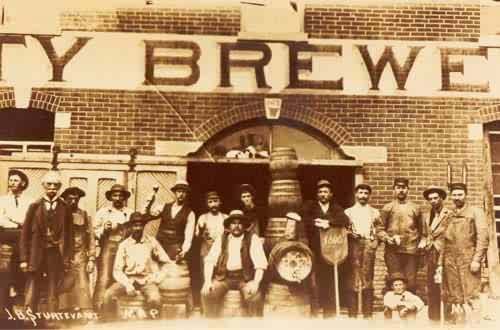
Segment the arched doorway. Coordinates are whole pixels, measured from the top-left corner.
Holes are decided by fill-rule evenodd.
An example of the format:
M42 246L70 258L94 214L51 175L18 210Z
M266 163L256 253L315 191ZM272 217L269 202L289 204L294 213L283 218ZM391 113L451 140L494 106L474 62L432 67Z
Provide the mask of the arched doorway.
M223 211L227 212L240 206L235 195L235 188L241 183L250 183L255 187L258 193L257 199L260 204L266 205L271 179L269 171L269 158L272 148L285 146L292 147L296 150L300 164L298 174L304 200L315 199L315 184L320 179L327 179L334 183L335 189L334 193L337 202L345 208L353 203L352 189L354 185L355 168L360 165L353 158L345 154L338 145L328 137L313 128L294 121L281 119L278 123L272 123L263 119L239 123L224 130L212 137L196 152L191 155L187 171L187 178L194 186L191 195L193 209L198 213L205 212L204 195L208 190L217 190L222 197L224 203Z
M326 179L334 183L334 200L345 208L353 204L353 189L355 182L355 172L360 163L345 154L339 146L327 136L312 127L291 120L281 119L277 123L259 119L240 123L225 129L211 138L197 151L191 155L187 168L187 178L193 188L190 195L191 204L197 215L206 212L204 196L207 191L216 190L221 196L223 204L222 211L226 213L233 209L240 207L236 189L241 183L250 183L257 189L257 204L267 206L271 179L269 167L269 157L272 149L276 147L294 147L299 159L298 178L300 183L303 201L316 199L316 183L321 179ZM340 283L347 276L345 267L340 267ZM193 273L198 274L199 263L193 263ZM194 293L200 284L193 276ZM341 292L341 306L346 300L345 292ZM192 248L196 251L196 245Z

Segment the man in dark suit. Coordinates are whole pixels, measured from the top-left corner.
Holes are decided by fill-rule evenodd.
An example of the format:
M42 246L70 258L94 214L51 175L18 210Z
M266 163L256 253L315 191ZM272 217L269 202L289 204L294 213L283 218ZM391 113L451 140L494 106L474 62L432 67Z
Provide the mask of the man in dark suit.
M22 230L20 242L20 267L22 271L27 273L27 279L25 295L25 305L35 311L37 310L42 281L47 282L48 308L51 313L58 309L58 290L64 276L64 271L69 268L73 250L72 229L72 214L67 205L57 194L62 185L59 173L55 171L49 171L42 179L42 185L44 189L44 195L29 206ZM45 272L46 278L42 277Z
M317 184L317 201L305 205L303 212L303 218L310 246L315 255L315 260L313 282L313 313L317 312L318 307L323 308L323 315L325 318L334 316L336 311L335 300L334 274L333 267L326 262L323 257L321 252L320 231L325 230L331 227L346 227L349 223L349 219L342 208L333 202L333 186L328 180L320 180Z
M427 243L425 248L426 252L427 274L428 310L428 316L431 321L439 321L441 314L440 306L441 294L441 285L436 283L435 278L437 268L440 255L442 253L444 241L444 234L451 214L450 210L443 206L443 202L447 195L442 188L431 186L422 193L424 197L429 203L431 208L423 213L423 217L425 226L425 230L427 233Z

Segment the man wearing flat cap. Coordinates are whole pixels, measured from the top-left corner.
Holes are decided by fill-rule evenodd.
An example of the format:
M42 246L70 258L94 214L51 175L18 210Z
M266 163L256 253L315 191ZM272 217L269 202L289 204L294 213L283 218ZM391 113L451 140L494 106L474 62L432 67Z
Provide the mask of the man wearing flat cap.
M73 226L73 233L74 247L71 267L65 278L65 282L70 282L65 290L61 294L59 302L59 309L67 311L79 310L82 311L89 311L93 308L91 295L89 274L93 272L95 268L95 251L96 245L92 221L89 215L79 207L79 202L81 198L85 196L85 192L81 189L77 187L68 187L60 196L65 200L72 212Z
M358 184L355 188L355 204L345 211L350 220L349 231L349 250L348 261L350 265L350 276L348 277L349 297L349 317L356 318L358 313L359 298L361 298L362 313L364 318L371 318L373 313L373 286L375 257L378 241L375 231L375 223L380 220L380 212L369 204L369 200L372 190L371 186L364 184Z
M102 307L105 290L112 284L113 280L112 276L113 264L119 243L124 240L128 233L127 223L133 210L126 206L126 202L131 195L125 186L118 184L114 184L105 194L106 199L112 204L103 207L97 211L95 218L94 226L95 235L98 240L100 248L100 254L97 262L98 270L97 279L94 296L94 306L99 311Z
M160 264L168 263L172 262L167 255L159 243L155 238L144 233L144 226L148 219L138 212L134 212L130 217L131 235L119 244L113 269L113 276L116 282L107 289L104 296L104 319L110 320L114 315L117 300L123 295L134 296L140 293L144 294L147 309L151 310L155 309L158 311L161 305L161 298L158 285L161 281Z
M484 258L488 245L488 227L483 210L466 204L467 186L462 183L455 183L450 185L450 196L454 205L444 235L444 242L440 262L443 266L443 286L445 302L451 307L451 321L464 318L465 310L470 308L471 312L465 315L470 316L470 321L479 322L481 316L479 298L481 283L481 263Z
M3 251L11 251L11 256L8 269L0 269L0 315L4 314L4 308L9 306L7 299L24 290L24 283L23 278L19 272L18 263L19 251L18 246L21 233L21 228L24 222L26 213L30 204L33 202L32 198L28 197L25 191L29 184L29 180L25 173L16 169L11 169L8 173L8 190L7 194L0 197L0 245Z
M156 238L172 260L181 261L185 259L186 255L191 249L195 228L195 215L188 203L188 196L190 189L188 182L179 178L171 189L174 194L174 202L165 204L159 213L154 211L147 215L149 219L154 219L161 218L160 224Z
M431 208L423 213L424 222L427 235L427 244L425 248L426 255L427 273L428 312L429 319L433 321L439 321L441 316L441 289L440 284L435 281L436 272L440 255L442 252L444 241L444 234L451 212L450 210L444 207L443 203L447 196L446 192L441 188L434 186L429 186L423 193L424 198L429 202Z
M264 237L265 229L266 228L267 214L266 208L255 203L256 195L256 190L252 185L248 184L243 184L238 187L238 195L240 200L241 208L244 213L252 222L251 230L255 233L260 237Z
M73 238L72 213L65 201L58 196L58 192L61 187L61 175L56 171L48 171L41 180L44 191L44 195L29 206L22 229L20 244L20 269L27 274L25 293L25 306L31 308L33 312L37 312L43 282L47 287L48 312L56 312L58 308L58 302L62 281L71 264L71 258L73 254Z
M327 180L319 180L316 186L317 200L304 204L303 214L304 224L308 238L310 248L315 255L314 274L312 277L313 283L313 297L312 305L313 313L317 313L319 308L323 308L323 316L326 318L334 316L336 311L335 300L335 287L333 282L334 274L333 266L327 263L322 256L320 238L320 231L326 230L331 227L347 227L349 224L349 219L342 208L333 201L333 185Z
M409 180L405 178L396 178L393 185L395 198L393 201L384 205L381 211L380 221L377 222L376 228L379 239L385 243L385 252L384 257L387 268L389 277L396 273L402 273L407 280L408 290L416 294L416 282L418 263L418 252L423 250L426 246L425 231L425 226L420 208L414 203L408 200Z
M243 299L246 316L259 316L262 300L262 295L260 286L265 270L268 266L262 243L258 236L250 230L251 220L239 210L233 210L224 221L224 225L227 231L217 238L205 260L205 281L201 291L203 308L207 317L218 317L222 301L228 290L240 290Z

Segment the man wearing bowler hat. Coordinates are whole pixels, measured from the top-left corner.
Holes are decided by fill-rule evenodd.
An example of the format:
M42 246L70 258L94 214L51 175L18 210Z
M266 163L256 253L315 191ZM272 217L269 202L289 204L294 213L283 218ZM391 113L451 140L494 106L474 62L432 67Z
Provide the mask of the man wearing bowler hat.
M64 290L61 294L59 302L59 309L67 311L79 310L84 311L92 310L92 303L89 274L93 272L95 268L95 253L96 245L92 222L90 216L84 210L79 207L79 202L81 198L85 196L85 192L81 189L77 187L70 187L65 189L61 196L66 202L72 212L73 224L73 232L74 248L71 267L64 280L68 284L64 286Z
M408 200L409 180L405 178L395 178L393 187L394 189L395 200L384 205L381 211L380 221L376 225L377 234L380 240L385 242L385 252L384 257L388 272L389 278L396 273L402 273L407 281L408 290L416 294L416 280L418 264L418 250L422 250L426 247L425 230L425 226L420 209L416 204Z
M118 246L128 234L126 225L133 210L126 206L126 202L131 194L122 184L114 184L105 194L106 199L112 204L105 206L96 213L94 226L95 235L98 240L100 248L100 254L97 262L98 270L97 279L94 296L94 305L97 310L101 309L103 302L105 290L113 283L112 274L113 264Z
M195 215L188 204L187 200L190 189L188 182L182 179L176 181L171 190L174 193L175 201L171 203L166 203L159 214L147 214L148 219L152 219L161 218L160 224L156 238L167 253L170 259L180 262L184 259L191 248L195 227Z
M113 317L116 301L123 295L134 296L141 293L145 296L146 306L150 311L155 308L158 313L161 303L161 298L158 285L161 279L160 270L160 263L165 263L172 262L168 257L166 253L155 238L144 233L144 226L148 219L138 212L134 212L130 217L131 232L129 237L119 244L113 269L113 276L116 282L109 287L105 292L103 309L105 313L104 317L107 321Z
M8 190L7 194L0 197L0 249L10 251L11 255L6 269L0 269L0 315L4 314L4 308L9 306L8 298L16 295L24 290L24 283L23 278L19 272L18 253L19 255L18 246L21 232L21 228L24 222L26 213L29 206L33 201L25 192L29 184L29 180L25 173L16 169L11 169L8 173Z
M427 235L427 244L425 248L426 255L427 273L428 312L429 319L433 321L439 321L441 316L441 289L440 284L435 281L436 272L440 255L442 252L444 240L444 234L451 212L450 210L444 207L443 203L447 196L446 192L442 188L435 186L429 186L423 193L424 198L429 202L431 208L423 213L424 222Z
M312 275L313 299L312 303L313 313L318 313L318 307L323 308L323 316L326 318L334 316L336 311L335 301L334 270L332 266L326 262L322 256L320 238L320 231L325 230L331 227L347 227L349 224L349 219L342 208L333 201L333 185L327 180L322 179L318 181L316 186L317 200L313 202L308 203L304 206L303 215L304 223L310 247L315 255L314 275Z
M266 226L267 217L267 213L265 207L257 205L255 201L256 197L256 190L252 185L248 184L241 184L238 188L238 194L242 210L247 217L252 221L251 230L255 233L260 237L264 237Z
M219 313L222 300L228 290L240 290L243 299L246 316L259 316L259 311L261 307L262 297L260 286L267 265L267 261L261 240L250 230L251 220L239 210L233 210L224 221L225 232L217 238L205 260L205 266L204 271L205 281L201 292L203 309L207 317L216 317Z
M479 322L481 316L479 295L481 286L481 263L484 258L488 245L488 227L483 210L466 204L467 186L462 183L455 183L450 185L450 195L454 205L444 235L444 242L440 262L443 266L443 288L445 301L451 308L451 321L463 320L465 316L470 317L470 321ZM471 313L464 314L467 309Z

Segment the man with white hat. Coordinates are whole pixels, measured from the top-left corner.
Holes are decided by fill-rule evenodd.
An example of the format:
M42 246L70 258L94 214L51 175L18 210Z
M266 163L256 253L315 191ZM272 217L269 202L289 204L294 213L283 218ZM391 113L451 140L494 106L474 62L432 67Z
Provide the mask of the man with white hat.
M62 198L58 197L58 192L61 187L61 179L59 173L55 171L50 171L42 177L42 185L44 189L44 195L29 206L23 227L20 242L20 267L22 271L27 273L27 280L25 294L25 305L36 312L38 305L42 283L46 283L47 287L48 310L54 313L58 307L59 286L64 276L65 271L69 269L73 252L72 212Z
M97 310L101 310L103 304L105 291L113 282L112 274L114 261L119 243L125 239L128 233L128 227L125 225L134 211L126 206L126 202L131 194L124 185L118 184L114 184L105 194L106 199L111 202L111 205L107 205L98 210L95 217L94 226L95 235L98 241L101 251L97 263L98 272L94 296L94 306Z
M27 209L33 200L24 193L29 184L29 179L25 173L16 169L11 169L8 173L8 190L7 194L0 197L0 245L2 249L11 251L12 255L9 269L0 269L0 314L3 313L4 309L8 304L7 300L9 296L13 296L18 292L24 291L24 282L22 276L18 276L19 267L18 258L18 248L22 225L24 222Z
M222 300L228 290L240 290L246 309L246 316L258 316L262 300L262 296L260 286L265 270L268 266L262 243L258 237L250 228L253 221L239 210L233 210L224 221L224 226L227 231L217 238L205 260L204 274L205 278L204 284L201 292L203 309L207 317L215 317L219 314Z
M356 318L358 312L359 297L361 296L362 313L364 318L371 318L373 313L373 288L375 257L376 251L378 244L378 240L375 234L375 223L379 219L380 215L379 211L370 205L369 201L372 191L371 185L363 184L358 184L355 188L355 195L356 203L345 211L350 220L349 231L349 250L348 261L350 265L350 275L348 281L350 294L349 305L349 317Z
M190 250L194 236L195 224L195 214L189 206L187 202L187 198L190 191L189 183L185 180L177 180L171 190L174 193L175 201L171 203L166 203L158 216L149 214L148 219L154 219L160 217L161 220L156 238L160 243L167 253L170 259L178 261L182 261Z
M423 192L423 196L429 203L431 208L423 213L423 217L427 234L427 244L425 248L426 253L427 275L428 311L428 316L431 321L439 321L441 316L441 286L435 280L436 271L438 267L439 258L443 248L444 240L444 235L451 211L442 205L447 196L446 191L436 186L430 186Z

